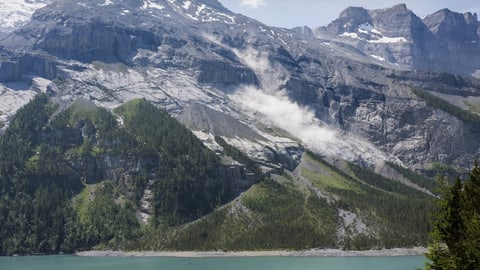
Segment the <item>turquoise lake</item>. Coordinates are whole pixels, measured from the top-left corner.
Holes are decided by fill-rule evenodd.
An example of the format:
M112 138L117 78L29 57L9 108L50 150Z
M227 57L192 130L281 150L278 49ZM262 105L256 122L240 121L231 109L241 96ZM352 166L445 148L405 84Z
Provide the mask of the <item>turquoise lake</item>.
M214 258L182 258L160 257L143 257L139 258L129 257L125 258L115 257L82 257L65 255L61 256L0 257L0 269L3 270L155 270L218 270L222 269L231 270L308 270L312 269L319 270L323 269L334 270L345 270L349 269L360 270L413 270L424 267L425 257L421 256L381 257L322 257L318 258L298 257L270 257Z

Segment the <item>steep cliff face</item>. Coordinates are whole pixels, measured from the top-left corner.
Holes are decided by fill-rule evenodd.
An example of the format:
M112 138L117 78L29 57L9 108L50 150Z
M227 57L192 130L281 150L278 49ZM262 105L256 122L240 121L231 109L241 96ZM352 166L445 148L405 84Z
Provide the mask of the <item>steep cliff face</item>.
M445 71L457 74L472 74L478 66L476 57L479 44L475 42L479 24L475 16L468 13L462 15L446 10L440 11L422 20L402 5L380 10L349 8L327 27L315 30L316 37L305 27L294 31L270 27L227 10L216 1L159 1L110 1L103 3L84 1L81 5L73 1L61 1L36 11L30 22L10 33L0 42L3 53L0 77L6 94L17 93L11 84L20 81L33 91L43 91L67 100L82 97L107 107L115 106L136 97L145 97L177 116L185 113L194 102L230 116L222 119L220 134L199 122L188 122L195 125L197 135L209 141L215 135L223 136L255 158L266 161L279 152L295 164L298 156L298 142L315 147L323 154L333 155L328 145L335 145L334 155L341 153L345 143L356 152L357 138L367 145L360 153L341 156L356 162L364 158L371 167L375 162L364 155L394 160L419 168L429 168L432 163L443 162L465 167L480 153L474 140L477 131L458 117L426 103L412 91L412 87L427 91L465 110L473 110L479 96L477 81L435 71ZM314 126L350 138L328 143L302 132ZM290 121L292 125L283 125L279 115L292 116L291 108L314 113L310 122L298 124L300 118ZM234 135L237 120L246 124L250 131ZM43 78L42 87L33 84L38 76ZM288 132L276 132L274 127L279 125ZM418 72L411 69L426 70L430 72ZM265 110L269 106L279 111ZM289 106L296 103L300 108ZM213 114L205 113L206 119Z
M58 73L57 64L51 58L44 55L36 55L26 54L18 55L14 56L9 53L5 53L3 56L0 51L0 57L4 58L0 65L0 82L4 82L19 81L26 80L29 75L37 75L47 79L53 79L57 77Z
M469 12L462 14L445 9L421 19L407 9L406 5L402 4L387 9L369 10L361 8L349 8L340 14L339 18L327 26L316 29L317 34L320 38L328 32L327 36L332 35L338 38L339 42L350 44L370 55L374 55L379 59L403 65L416 70L440 71L470 76L476 74L479 61L476 56L480 49L478 43L478 35L479 23L475 14Z
M5 134L0 145L0 189L15 197L0 196L0 210L8 214L2 253L72 251L77 247L90 248L100 243L119 249L126 240L141 239L141 248L182 248L186 246L202 248L297 248L314 247L375 248L400 245L424 244L427 238L427 206L434 184L415 181L418 177L401 165L432 174L437 166L459 171L480 157L479 126L480 120L480 80L468 75L480 68L474 55L478 47L473 40L478 33L478 20L471 14L460 15L444 10L422 20L401 4L384 10L347 9L329 26L313 31L305 27L291 30L267 26L226 9L216 0L134 0L85 1L61 0L36 10L30 20L0 35L0 117ZM41 244L29 228L48 223L46 238L51 243L62 236L65 243ZM50 213L55 208L56 216L30 216L28 225L11 208L22 203L31 206L20 209L26 213ZM69 213L79 214L80 226L63 236L57 235L66 224L77 223ZM140 223L152 225L154 237L142 234L134 214ZM18 109L39 91L42 103L37 100L13 117ZM383 178L364 168L374 169L395 180ZM25 236L30 240L17 245L16 241ZM456 33L461 28L469 29L464 36ZM45 110L33 111L43 103ZM464 67L469 57L471 66Z
M447 9L444 9L426 17L423 21L428 28L435 36L434 41L440 47L435 51L430 63L430 70L440 70L452 73L459 73L455 70L465 70L474 75L477 71L477 64L480 60L478 57L480 36L479 35L480 24L476 15L468 12L463 14L453 12ZM444 64L441 63L443 60Z

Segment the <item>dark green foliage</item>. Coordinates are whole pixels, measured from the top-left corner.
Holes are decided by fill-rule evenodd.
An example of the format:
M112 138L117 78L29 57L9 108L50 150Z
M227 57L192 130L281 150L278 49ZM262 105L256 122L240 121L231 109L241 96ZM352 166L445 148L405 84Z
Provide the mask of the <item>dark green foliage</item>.
M419 186L424 188L432 192L433 192L438 189L438 183L433 179L416 173L408 169L396 164L392 162L387 162L387 164L398 172L400 173L408 179Z
M403 194L407 195L411 198L418 197L425 197L424 193L413 188L405 185L398 181L386 178L370 170L353 164L349 164L350 168L357 177L366 183L372 186L380 189L385 191Z
M429 212L431 211L430 198L429 196L393 180L387 179L366 169L351 165L349 166L354 172L356 177L364 183L359 185L360 191L351 190L338 189L334 192L339 195L341 199L337 202L341 207L347 210L354 211L354 209L370 209L370 213L368 213L367 222L371 225L378 223L384 224L385 227L379 229L379 237L376 239L364 239L360 243L356 242L354 246L348 246L353 243L346 243L346 249L356 249L374 246L381 248L390 248L409 245L414 246L418 246L425 245L428 239L428 233L430 229L429 218Z
M72 211L66 207L58 207L62 205L68 205L68 197L60 190L54 186L38 188L33 195L18 192L14 197L3 196L0 199L0 209L2 209L2 222L0 222L0 230L2 246L1 254L32 254L56 253L63 250L62 246L64 237L64 224L72 218Z
M432 209L431 197L414 189L393 180L387 179L367 169L352 164L348 166L353 173L351 176L325 161L321 158L312 153L307 153L313 158L345 180L345 187L327 187L325 191L338 197L335 204L338 208L357 213L363 219L367 226L377 228L377 237L361 235L352 239L346 239L341 248L346 249L391 248L401 246L418 246L425 245L428 240L428 232L430 231L429 214Z
M294 249L299 250L320 247L334 247L336 239L336 229L338 225L336 215L336 209L310 191L299 189L288 176L277 176L278 180L267 178L263 181L253 186L239 199L231 204L215 211L194 223L188 224L164 234L155 233L152 237L143 240L142 245L149 249L196 250L263 250Z
M218 169L220 165L219 160L214 153L206 148L193 134L164 111L158 109L143 99L138 99L130 102L116 109L116 113L122 115L126 129L138 139L161 154L160 168L157 172L160 179L155 185L154 195L155 203L155 215L159 218L153 221L157 225L164 225L169 226L176 225L193 220L212 210L216 206L232 197L229 187L229 181L220 175Z
M49 253L61 251L65 234L63 228L65 223L72 219L71 209L68 208L70 195L79 188L79 182L75 183L75 175L70 175L71 171L56 157L57 149L41 144L43 128L47 123L55 108L45 95L39 95L18 111L4 135L0 140L0 207L1 211L0 224L0 254L12 254Z
M433 242L429 247L429 253L426 255L429 260L426 265L426 269L446 269L473 270L480 269L480 168L476 162L467 181L463 183L458 177L451 186L442 178L442 182L441 198L437 200L439 208L435 218L434 229L432 234Z
M10 193L17 189L22 189L26 188L25 173L26 160L33 155L33 149L38 144L41 133L41 129L47 122L53 110L52 106L48 104L48 98L44 95L38 95L29 103L19 110L12 120L10 125L0 140L0 190L3 193Z
M454 116L463 121L474 124L480 124L480 116L470 112L462 109L440 98L425 91L419 89L413 88L412 92L420 98L424 99L427 105L444 111Z
M65 245L65 239L70 237L69 232L73 234L74 228L68 232L64 229L67 224L75 224L75 215L71 208L70 200L73 195L81 189L80 177L69 165L64 158L61 146L51 146L45 143L45 128L56 107L50 103L45 95L39 95L18 111L7 130L0 140L0 177L2 185L0 201L0 209L2 209L2 218L0 224L0 254L8 254L57 253L61 251L73 251L72 247Z
M133 205L125 198L122 199L109 181L101 184L99 188L95 191L94 198L88 205L86 211L84 220L78 220L78 224L81 231L80 239L83 239L84 243L77 244L78 247L91 248L100 243L107 247L122 248L122 245L125 241L136 237L139 232L139 225L135 217L135 210ZM116 202L117 198L121 201Z
M22 254L70 252L98 247L122 248L125 243L141 235L141 230L135 215L141 197L148 181L154 180L155 213L154 224L174 225L197 218L232 196L228 189L229 181L218 174L219 161L214 153L205 148L196 137L167 114L143 100L135 100L116 110L124 117L126 128L120 126L112 113L87 101L76 101L64 111L56 112L57 106L50 103L46 95L39 95L18 112L0 140L0 254ZM85 194L94 189L93 194Z

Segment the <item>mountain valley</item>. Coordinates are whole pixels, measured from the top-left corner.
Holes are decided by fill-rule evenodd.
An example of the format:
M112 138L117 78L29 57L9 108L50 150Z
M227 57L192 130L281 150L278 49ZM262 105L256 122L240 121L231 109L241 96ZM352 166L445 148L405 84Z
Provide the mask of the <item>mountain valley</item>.
M288 29L273 27L228 10L215 0L140 0L25 1L25 5L6 0L5 7L25 10L22 16L0 16L7 27L0 32L0 216L0 254L42 254L94 249L163 250L261 250L327 248L360 249L424 246L429 242L431 202L437 195L435 176L463 177L480 154L479 130L480 116L480 24L475 14L442 10L420 19L403 4L380 10L348 8L326 27Z

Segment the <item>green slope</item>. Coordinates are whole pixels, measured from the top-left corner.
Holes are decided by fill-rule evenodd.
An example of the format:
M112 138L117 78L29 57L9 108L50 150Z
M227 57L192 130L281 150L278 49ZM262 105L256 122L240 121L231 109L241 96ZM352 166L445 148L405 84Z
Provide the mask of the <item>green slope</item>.
M402 184L394 180L386 179L365 169L345 163L343 171L310 154L306 154L294 174L274 175L253 186L240 197L200 219L171 230L156 231L131 245L130 249L146 248L151 249L186 250L258 250L326 248L360 249L404 247L427 245L429 228L430 196Z
M424 245L428 241L430 204L431 197L419 191L404 185L394 180L387 179L366 169L348 163L344 172L311 155L307 155L300 174L311 181L313 185L319 188L326 194L334 198L337 208L351 212L357 215L368 228L367 232L347 237L338 243L345 248L381 248L386 247Z
M293 172L286 171L281 175L264 176L255 162L220 138L215 139L225 149L223 153L245 165L224 166L217 155L206 148L192 133L163 111L142 99L132 100L111 112L86 101L78 100L62 111L44 95L39 95L16 114L0 141L0 254L45 254L99 248L150 250L252 250L330 248L358 249L422 245L426 243L429 229L428 214L431 208L429 196L393 180L386 179L365 169L340 161L334 166L309 153L305 154L299 167ZM426 189L433 187L428 179L419 178L405 170L396 168L398 172ZM137 218L141 210L151 214L148 224ZM149 192L151 197L145 210L145 196Z
M288 176L274 176L273 179L267 179L253 186L240 197L225 206L220 208L201 219L162 234L156 234L135 244L148 248L155 249L190 250L265 250L288 249L304 249L318 247L334 247L337 223L335 209L328 205L326 201L318 198L314 193Z
M242 178L233 179L226 176L224 167L214 153L207 149L194 135L166 113L143 100L134 100L118 108L114 114L87 101L78 100L62 111L44 95L39 95L17 113L0 142L0 254L23 254L69 252L97 247L121 248L130 239L137 239L147 228L170 227L197 219L217 206L233 198L239 191L232 188L234 181L248 181ZM141 200L148 182L152 182L153 201L151 223L141 228L135 214L140 208Z

